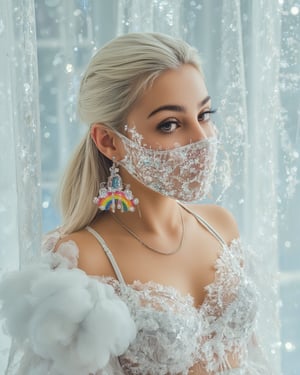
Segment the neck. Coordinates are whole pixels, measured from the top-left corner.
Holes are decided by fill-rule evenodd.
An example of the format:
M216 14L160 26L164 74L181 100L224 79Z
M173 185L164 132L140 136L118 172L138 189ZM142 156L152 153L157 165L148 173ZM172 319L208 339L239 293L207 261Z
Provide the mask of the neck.
M159 234L168 232L178 228L181 224L180 214L179 210L181 209L175 199L164 196L151 190L139 182L131 176L123 169L120 173L125 184L130 184L133 195L139 199L139 204L135 212L126 214L126 219L124 214L117 212L113 215L117 215L121 220L125 220L127 225L137 230L142 229L155 234Z

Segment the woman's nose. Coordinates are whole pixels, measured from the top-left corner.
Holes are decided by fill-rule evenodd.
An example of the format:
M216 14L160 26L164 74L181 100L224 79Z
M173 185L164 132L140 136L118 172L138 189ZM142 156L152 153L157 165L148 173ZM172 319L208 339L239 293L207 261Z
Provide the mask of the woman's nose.
M191 127L191 134L190 132L192 142L195 142L212 136L215 135L215 132L213 123L210 121L207 122L202 124L198 122L194 121Z

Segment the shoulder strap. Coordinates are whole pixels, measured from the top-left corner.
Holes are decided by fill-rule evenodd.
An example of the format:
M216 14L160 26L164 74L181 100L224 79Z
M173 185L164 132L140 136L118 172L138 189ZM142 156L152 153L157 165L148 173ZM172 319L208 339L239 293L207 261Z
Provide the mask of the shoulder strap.
M99 233L89 226L85 226L87 227L85 229L93 235L100 244L108 258L112 266L117 277L117 278L121 284L125 285L125 282L120 270L115 259L113 255L102 236Z
M203 218L198 214L194 212L188 208L180 202L178 202L182 208L183 208L188 212L194 216L199 223L203 226L220 242L222 246L227 246L227 244L226 242L218 232Z

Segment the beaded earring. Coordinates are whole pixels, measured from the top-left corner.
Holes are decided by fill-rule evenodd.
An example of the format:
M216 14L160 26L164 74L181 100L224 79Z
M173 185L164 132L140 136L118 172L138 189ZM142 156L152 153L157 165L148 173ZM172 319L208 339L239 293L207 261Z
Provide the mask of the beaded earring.
M130 185L126 185L123 187L122 177L118 174L119 170L115 161L115 157L113 157L113 163L110 169L110 175L107 182L100 183L99 196L95 197L93 201L98 207L102 211L110 211L115 212L116 208L123 212L134 211L139 202L138 198L134 198L131 190L130 189Z

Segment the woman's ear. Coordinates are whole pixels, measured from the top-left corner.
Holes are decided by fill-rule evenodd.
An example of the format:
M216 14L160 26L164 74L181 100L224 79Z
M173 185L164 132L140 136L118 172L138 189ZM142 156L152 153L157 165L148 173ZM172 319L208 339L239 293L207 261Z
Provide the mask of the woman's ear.
M116 133L111 130L106 126L100 123L92 124L90 131L90 135L96 146L99 151L104 155L111 160L114 156L116 160L122 159L123 155L123 148L119 146L121 146L121 140L117 137Z

